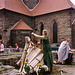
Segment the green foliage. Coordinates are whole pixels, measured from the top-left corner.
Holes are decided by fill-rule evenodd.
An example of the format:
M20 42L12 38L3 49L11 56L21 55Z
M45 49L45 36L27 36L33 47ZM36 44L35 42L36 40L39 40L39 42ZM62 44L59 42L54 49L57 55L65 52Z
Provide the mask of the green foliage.
M58 71L62 69L61 68L60 66L53 66L53 70L52 75L60 75L60 71ZM68 73L65 71L63 71L63 73Z
M40 68L39 73L44 73L45 71L45 69L41 67L40 66L39 70Z
M6 69L8 68L0 67L0 68L0 72L8 70Z
M26 63L24 68L25 70L25 72L29 72L30 70L30 68Z
M63 73L68 73L65 71L63 71Z
M53 66L53 69L56 70L60 69L60 67L58 66Z
M0 65L2 65L2 62L0 62Z

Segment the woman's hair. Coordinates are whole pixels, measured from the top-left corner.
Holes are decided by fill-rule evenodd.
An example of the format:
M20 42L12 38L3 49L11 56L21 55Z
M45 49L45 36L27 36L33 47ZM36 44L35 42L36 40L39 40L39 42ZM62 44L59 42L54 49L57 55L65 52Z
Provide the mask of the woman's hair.
M70 39L68 38L65 40L68 42L70 42Z
M9 46L9 48L12 48L12 46Z
M45 34L46 36L47 34L47 30L45 28L43 31Z
M25 39L26 42L30 42L31 38L30 40L30 37L26 36Z
M1 43L3 44L2 40Z

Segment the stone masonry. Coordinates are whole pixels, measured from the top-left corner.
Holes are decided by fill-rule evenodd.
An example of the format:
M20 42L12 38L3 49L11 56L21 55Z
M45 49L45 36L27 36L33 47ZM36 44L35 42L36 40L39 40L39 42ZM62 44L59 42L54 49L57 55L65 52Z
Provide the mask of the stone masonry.
M0 35L3 36L3 31L4 23L3 19L4 20L3 10L1 10L0 13Z
M18 13L7 10L1 10L0 13L1 14L0 19L0 29L1 27L0 31L1 31L0 35L2 35L2 39L4 43L5 47L7 47L7 45L10 41L11 36L12 34L11 35L11 30L10 30L14 25L15 24L20 20L22 19L25 23L27 23L30 27L34 29L34 27L38 27L38 34L40 34L40 30L41 31L40 29L42 23L44 25L44 29L47 29L48 31L48 35L51 43L53 43L53 23L56 22L57 24L58 31L57 34L57 38L58 36L57 41L60 42L61 42L63 37L65 39L70 38L71 39L71 43L70 44L72 48L75 48L74 45L75 45L75 41L74 37L75 39L74 33L75 35L75 31L74 27L71 26L72 23L75 18L74 14L75 16L75 10L73 9L66 9L68 10L58 11L60 12L51 13L43 15L32 17L28 16ZM22 41L22 42L24 46L24 37ZM21 39L21 37L18 37L18 39ZM16 38L18 34L19 33L17 33ZM13 37L11 38L14 38L14 34Z
M38 16L35 18L35 25L36 25L36 27L39 27L39 31L40 31L40 27L41 25L40 25L40 22L42 22L44 26L44 29L47 29L48 30L48 35L50 40L51 40L51 43L53 43L53 36L52 35L53 34L53 24L55 22L57 23L57 26L58 26L58 34L57 35L58 35L58 42L61 42L62 41L62 38L67 39L67 38L70 38L71 39L71 26L70 26L70 14L69 14L70 10L64 10L65 11L55 12L56 13L46 14L46 15ZM40 26L39 25L40 25ZM39 33L40 33L40 32Z
M11 33L11 29L16 23L22 19L25 23L26 23L32 28L34 28L33 22L35 22L32 20L34 19L28 16L24 15L14 12L8 11L9 10L4 10L4 16L3 14L4 18L4 21L3 19L4 25L3 29L4 27L4 33L2 37L2 39L4 43L4 44L6 48L9 41L10 41L10 37L12 34ZM19 33L16 34L19 35ZM24 36L23 40L25 38ZM18 39L20 39L19 37ZM11 35L10 36L10 34L11 34ZM14 36L14 35L13 34L13 36ZM7 38L7 39L6 40L6 38ZM15 37L15 39L16 39L16 38ZM11 40L12 40L12 39L11 38Z
M71 25L72 29L72 45L74 49L75 47L75 25ZM75 10L73 8L71 15L71 21L73 22L75 19Z

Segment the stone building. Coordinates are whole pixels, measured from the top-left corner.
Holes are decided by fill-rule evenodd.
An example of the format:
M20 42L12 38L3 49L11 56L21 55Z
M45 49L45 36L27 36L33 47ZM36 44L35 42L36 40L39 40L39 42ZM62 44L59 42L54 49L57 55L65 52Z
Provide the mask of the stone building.
M14 43L17 42L19 43L18 39L19 41L19 38L21 43L20 46L21 47L25 46L24 45L24 40L23 40L25 36L26 35L22 35L23 37L23 38L18 36L21 36L21 33L20 32L23 30L19 29L19 34L18 32L15 32L10 29L15 25L15 24L21 20L23 21L33 29L36 27L38 28L38 34L41 34L43 29L47 29L48 31L48 35L51 43L56 43L61 42L63 38L65 39L70 38L71 40L71 47L74 48L75 48L75 25L71 23L75 20L75 5L69 0L0 0L0 34L5 45L6 47L9 44ZM16 33L15 38L16 39L18 40L16 41L15 39L15 42L13 43L13 40L11 40L11 34L13 39L14 37L14 33ZM23 46L22 45L23 42Z

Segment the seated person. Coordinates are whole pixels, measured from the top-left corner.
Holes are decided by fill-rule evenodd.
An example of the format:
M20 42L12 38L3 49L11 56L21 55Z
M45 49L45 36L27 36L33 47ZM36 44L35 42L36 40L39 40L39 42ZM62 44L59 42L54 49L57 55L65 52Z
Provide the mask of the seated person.
M19 47L17 43L16 44L16 52L19 52Z
M0 53L4 53L4 46L1 40L0 41Z
M9 52L13 52L12 46L9 46Z
M69 46L70 39L68 39L64 41L60 44L58 52L58 62L61 62L62 64L66 64L66 61L69 57L70 52L71 54L71 50ZM72 61L72 57L69 61L71 62L69 63L70 65Z

